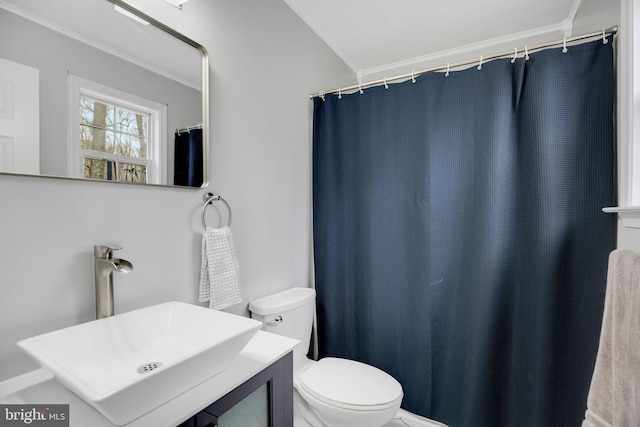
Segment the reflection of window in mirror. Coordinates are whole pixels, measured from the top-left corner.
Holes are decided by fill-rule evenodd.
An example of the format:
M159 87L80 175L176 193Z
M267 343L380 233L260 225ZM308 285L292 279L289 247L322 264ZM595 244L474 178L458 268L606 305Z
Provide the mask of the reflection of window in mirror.
M166 184L166 172L165 163L166 152L166 106L99 84L70 75L70 103L69 108L71 137L69 138L70 172L72 176L98 180L160 184Z

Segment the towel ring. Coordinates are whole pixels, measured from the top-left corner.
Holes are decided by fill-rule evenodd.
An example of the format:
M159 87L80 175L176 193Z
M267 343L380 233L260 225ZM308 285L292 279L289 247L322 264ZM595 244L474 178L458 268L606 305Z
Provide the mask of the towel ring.
M216 201L222 201L227 208L228 212L228 217L227 226L231 226L232 212L230 206L222 197L218 195L214 195L213 193L205 193L203 197L204 202L202 210L201 219L203 227L206 229L207 227L205 219L205 212L208 205Z

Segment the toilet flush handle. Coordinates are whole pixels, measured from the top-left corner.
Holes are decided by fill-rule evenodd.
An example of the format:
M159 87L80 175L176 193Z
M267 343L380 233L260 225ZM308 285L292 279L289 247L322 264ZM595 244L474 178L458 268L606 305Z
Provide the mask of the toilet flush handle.
M269 322L265 322L266 325L277 325L283 322L283 319L281 315L276 315L273 320Z

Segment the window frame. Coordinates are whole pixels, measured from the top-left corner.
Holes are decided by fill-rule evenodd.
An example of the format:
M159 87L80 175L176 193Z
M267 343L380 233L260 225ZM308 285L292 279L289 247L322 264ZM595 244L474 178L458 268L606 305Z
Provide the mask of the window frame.
M149 115L149 123L147 147L148 159L144 161L147 167L147 173L146 184L167 185L167 106L114 88L69 74L69 98L68 107L69 111L68 166L69 176L84 179L84 158L101 158L139 164L143 163L133 158L125 156L82 149L80 145L80 97L85 96L109 104L117 105L121 107ZM108 181L104 182L122 182L120 181Z
M618 94L618 207L623 208L628 208L640 206L640 155L640 109L634 105L637 98L640 102L640 59L635 55L640 53L640 8L633 6L634 0L621 0L620 7L620 24L618 41Z

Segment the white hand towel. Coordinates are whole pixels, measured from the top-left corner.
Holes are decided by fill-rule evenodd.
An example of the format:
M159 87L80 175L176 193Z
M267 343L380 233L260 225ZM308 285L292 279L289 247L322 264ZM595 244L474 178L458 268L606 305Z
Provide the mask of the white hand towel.
M640 333L640 260L640 256L629 250L614 250L609 257L608 275L602 329L595 366L587 402L587 409L582 427L640 427Z
M239 268L232 235L229 226L217 229L209 227L204 230L202 241L202 259L199 292L199 302L210 301L209 308L220 310L241 302L238 275Z

